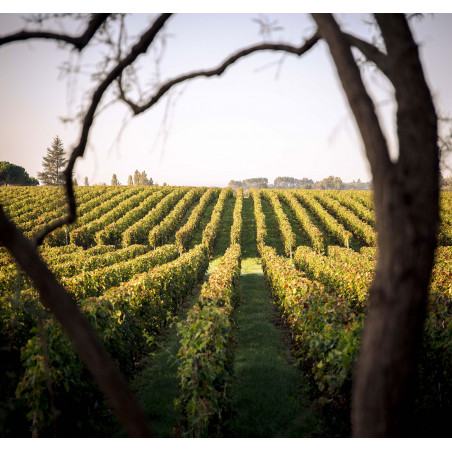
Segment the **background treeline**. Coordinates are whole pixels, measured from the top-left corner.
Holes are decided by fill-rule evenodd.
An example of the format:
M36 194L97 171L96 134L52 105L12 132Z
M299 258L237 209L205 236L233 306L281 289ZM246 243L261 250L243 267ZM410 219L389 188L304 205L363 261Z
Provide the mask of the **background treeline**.
M39 185L39 181L32 177L30 177L26 170L22 167L11 163L6 161L0 161L0 185L8 186L9 185L32 186Z
M440 187L443 191L444 190L452 191L452 175L447 177L442 177L444 176L440 175Z
M321 189L348 190L352 189L361 190L371 190L372 186L371 182L361 182L360 179L347 183L343 182L339 177L330 176L328 177L316 182L308 178L297 179L292 177L278 177L275 179L273 184L269 184L267 178L252 178L241 181L237 181L231 180L227 186L233 189L243 188L245 190L253 188L257 189L262 188L291 189Z

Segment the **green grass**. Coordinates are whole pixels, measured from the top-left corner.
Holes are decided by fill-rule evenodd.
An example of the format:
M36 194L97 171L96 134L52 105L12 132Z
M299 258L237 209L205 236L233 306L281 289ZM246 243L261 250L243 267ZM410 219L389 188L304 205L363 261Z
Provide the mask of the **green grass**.
M280 231L274 211L270 203L265 199L261 195L261 200L262 210L265 216L265 219L267 231L267 241L266 245L273 247L279 255L285 255L284 245L280 235Z
M321 436L322 429L316 410L309 400L309 390L307 381L300 372L295 361L284 345L287 333L276 325L277 319L271 303L270 295L265 285L259 258L247 258L242 263L241 289L243 298L247 299L235 311L237 351L235 361L235 381L231 390L234 415L228 424L226 434L233 437L304 437Z
M278 325L278 316L272 304L270 294L264 280L262 268L255 241L256 232L251 199L244 199L244 219L242 243L243 255L241 281L241 294L242 302L235 310L234 317L236 328L235 334L237 345L235 364L235 379L231 390L232 398L233 416L229 421L224 432L225 436L238 437L302 437L321 436L322 428L317 408L311 404L309 397L309 387L307 381L298 368L296 362L290 354L288 333ZM268 220L272 214L266 212Z
M241 302L234 312L236 346L235 375L231 391L232 415L225 423L222 433L223 437L320 437L324 431L319 409L316 404L311 402L308 382L297 366L296 361L290 354L290 341L287 331L277 323L279 318L272 303L269 291L265 283L256 245L256 230L252 200L245 197L243 212ZM158 337L153 352L146 359L142 370L133 381L134 390L145 409L155 437L169 437L174 435L175 428L181 422L174 408L174 399L178 396L177 355L179 344L175 329L169 328ZM228 245L235 199L229 199L225 207L222 229L206 277L215 269ZM187 300L178 318L182 320L197 298L197 293ZM267 210L268 223L275 225L274 215ZM278 230L274 229L271 235L274 244L278 238Z
M179 379L177 373L178 366L177 355L180 345L175 325L167 329L156 338L152 353L147 356L143 364L143 369L135 378L132 385L132 389L143 406L154 436L163 438L173 436L180 420L174 406L174 402L178 394ZM185 319L188 309L196 302L199 292L200 286L197 291L185 301L184 307L178 314L177 321Z

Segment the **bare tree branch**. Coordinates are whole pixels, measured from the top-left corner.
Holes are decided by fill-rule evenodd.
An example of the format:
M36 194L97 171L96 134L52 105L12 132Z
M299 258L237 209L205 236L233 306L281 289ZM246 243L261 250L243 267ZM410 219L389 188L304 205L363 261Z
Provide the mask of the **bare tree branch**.
M315 13L311 15L319 27L319 34L327 42L343 87L361 134L365 147L367 156L371 165L374 180L386 177L392 166L389 155L388 146L378 120L372 100L368 94L361 78L359 69L352 54L349 41L343 34L332 15Z
M277 43L266 43L254 46L241 50L227 58L224 62L214 69L196 71L182 75L163 84L153 96L144 105L139 105L128 99L120 81L122 80L118 79L118 83L120 94L120 99L130 107L135 115L140 114L147 110L157 103L167 91L169 91L172 87L185 81L199 77L209 77L222 75L226 69L240 59L253 53L266 50L277 51L281 51L294 54L300 56L310 50L317 42L320 38L316 32L313 36L308 39L300 47L296 47L289 44Z
M425 130L430 135L421 138L424 140L425 152L417 162L412 157L412 148L414 144L411 140L399 142L399 164L412 174L424 173L429 165L428 170L436 171L437 162L435 158L431 158L432 154L437 156L436 144L437 140L437 115L427 115L426 107L428 107L428 113L435 111L432 97L424 79L421 65L418 55L418 48L412 38L406 18L403 14L374 14L387 47L389 79L394 86L396 99L399 106L397 113L397 123L398 129L405 129L415 121L428 121L429 128ZM424 181L417 178L420 190L424 185ZM401 109L402 105L410 106L410 114L406 113L408 109ZM417 79L413 81L413 74L417 74ZM419 85L426 89L419 91Z
M106 351L88 322L75 303L39 256L32 242L25 238L15 225L8 219L0 204L0 237L1 241L21 267L25 271L40 294L43 305L51 310L66 331L84 363L95 379L117 416L131 437L148 437L152 435L144 415L118 369Z
M80 51L85 47L110 15L111 14L100 13L94 14L88 24L84 33L79 36L73 36L46 31L28 31L24 30L7 36L0 37L0 46L5 44L32 39L44 39L63 42L74 46L74 48Z
M123 425L131 436L150 437L151 433L144 416L116 366L104 349L98 338L77 306L40 258L33 244L25 238L15 225L8 220L0 205L0 236L2 241L22 268L28 275L40 294L42 303L51 310L68 334L82 360L94 377ZM79 143L72 151L65 173L66 190L69 208L68 215L51 223L35 236L34 245L39 245L48 234L65 224L73 223L76 218L76 207L72 176L73 167L77 158L83 156L87 144L89 132L97 109L104 93L125 68L132 64L140 54L145 53L157 34L162 29L171 14L161 14L133 47L127 56L120 60L99 85L93 94L90 106L84 117Z
M34 243L39 246L46 236L63 225L73 223L76 219L76 205L72 180L72 174L76 159L83 156L87 144L89 132L92 125L96 111L105 92L110 86L114 80L120 76L124 69L130 65L142 54L146 52L148 48L171 15L166 13L160 15L154 22L150 28L142 34L138 42L132 48L128 55L121 60L116 65L98 86L93 95L90 106L84 117L79 144L73 149L65 172L66 190L68 201L69 212L67 216L56 220L49 224L34 237Z
M376 47L370 43L350 34L344 33L342 35L346 38L350 45L360 50L363 55L369 60L375 63L380 70L388 77L388 61L387 55L383 53Z

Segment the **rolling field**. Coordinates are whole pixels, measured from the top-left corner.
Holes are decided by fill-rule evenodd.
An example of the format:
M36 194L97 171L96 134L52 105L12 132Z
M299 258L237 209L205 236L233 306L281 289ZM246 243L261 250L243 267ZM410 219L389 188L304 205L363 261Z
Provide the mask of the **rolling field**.
M347 435L352 371L357 355L377 253L372 192L252 189L246 198L241 190L199 187L98 187L76 187L78 222L49 235L40 249L41 256L82 310L142 402L155 436L205 436L254 437ZM39 296L2 246L0 250L0 365L0 436L122 436L122 432L57 322L39 303ZM444 435L452 410L452 194L441 194L441 221L435 265L432 275L416 405L419 421L419 435ZM65 214L64 192L58 187L1 187L0 200L7 213L30 239L44 225Z

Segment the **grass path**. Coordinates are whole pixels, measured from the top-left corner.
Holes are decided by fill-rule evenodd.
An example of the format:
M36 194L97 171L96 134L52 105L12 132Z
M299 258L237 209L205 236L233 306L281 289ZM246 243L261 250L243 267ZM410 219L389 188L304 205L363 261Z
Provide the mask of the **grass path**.
M252 200L245 197L243 216L241 295L242 301L234 313L237 346L235 365L235 378L231 390L233 415L226 423L222 433L224 437L300 437L321 436L323 431L318 412L309 401L308 385L289 352L287 333L277 325L277 315L272 305L270 294L265 283L255 241L256 233ZM153 353L147 357L143 364L143 370L134 378L133 389L144 406L155 437L171 437L174 433L174 428L179 422L174 407L174 400L178 392L177 364L176 357L179 346L178 339L174 328L170 328L157 338L157 344ZM229 236L235 199L229 199L225 207L222 230L206 277L217 265L219 259L229 245ZM187 301L178 318L183 319L190 306L196 301L198 293L194 293ZM277 244L279 234L273 229L269 235ZM271 215L267 214L272 225Z
M287 339L285 330L277 326L277 315L271 303L271 297L264 280L262 268L255 241L256 233L252 199L244 199L242 248L244 257L242 261L241 290L242 303L235 309L236 334L237 347L235 363L235 380L232 390L232 399L234 415L228 424L225 432L227 436L238 437L293 437L320 436L322 428L315 409L310 407L307 382L301 374L284 343Z
M235 414L232 418L225 433L232 437L308 437L321 435L321 428L314 409L309 408L310 403L307 388L307 382L301 374L284 345L284 331L275 325L276 318L269 294L264 282L262 267L258 258L246 258L242 263L241 288L244 301L235 311L237 349L235 363L235 382L232 389L233 409Z

